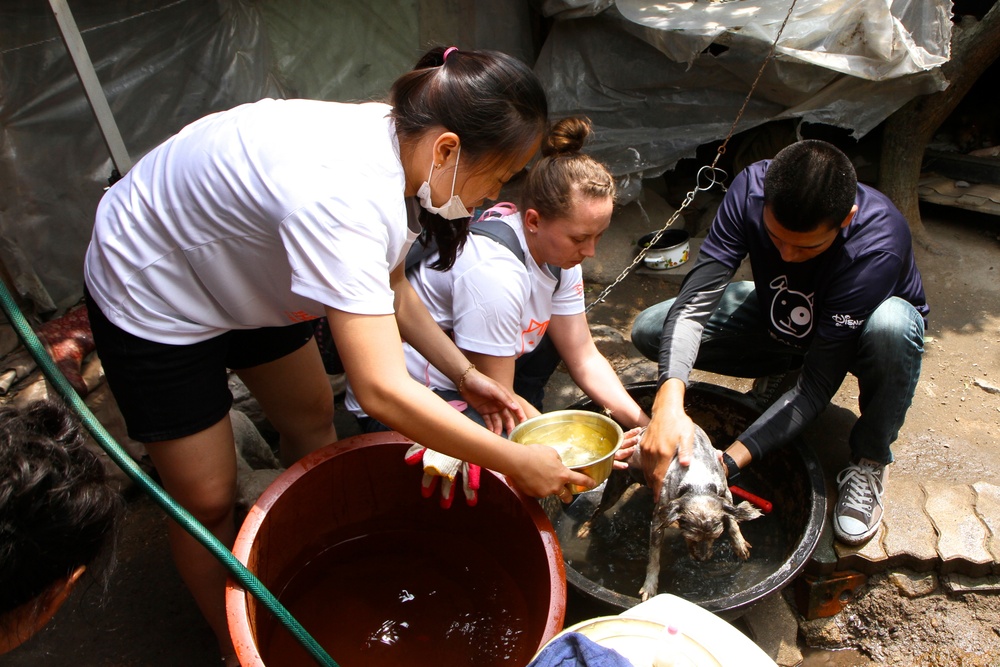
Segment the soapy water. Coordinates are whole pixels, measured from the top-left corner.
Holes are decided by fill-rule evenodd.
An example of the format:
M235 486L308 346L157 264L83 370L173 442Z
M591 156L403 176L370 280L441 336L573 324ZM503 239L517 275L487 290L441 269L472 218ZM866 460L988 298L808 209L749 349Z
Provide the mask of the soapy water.
M725 532L715 541L712 558L702 563L692 559L679 529L666 529L662 544L659 592L673 594L711 609L725 610L743 593L763 583L762 591L785 582L802 563L803 540L818 540L819 531L808 532L815 499L811 478L802 455L784 451L741 472L741 487L773 503L773 512L756 519L740 523L740 530L751 547L749 561L737 559ZM568 508L557 501L542 503L556 530L568 571L598 586L638 603L648 561L650 523L653 509L653 497L648 487L636 485L627 491L617 505L595 521L587 538L577 538L578 527L590 517L600 500L603 486L579 495ZM685 394L685 409L694 422L707 432L712 442L720 446L730 443L760 414L759 409L739 400L739 394L721 388L693 383ZM656 393L655 382L627 386L630 395L649 413ZM618 606L600 591L585 588L586 592ZM598 407L585 401L571 408L598 411Z
M648 562L650 525L653 509L653 494L646 486L634 486L617 505L593 522L589 535L584 538L577 537L577 530L593 513L599 503L603 487L579 495L560 520L554 522L566 564L590 581L619 594L637 598L644 581ZM695 561L689 554L685 540L678 529L666 528L662 545L659 592L673 594L695 603L718 599L760 583L784 566L787 558L795 546L792 534L778 526L773 516L766 516L739 524L745 539L752 545L750 559L745 562L737 558L726 533L715 541L712 557L706 561Z
M549 446L556 450L565 466L572 468L582 467L592 463L611 452L616 442L591 426L576 422L563 422L552 424L532 430L527 438L531 443Z

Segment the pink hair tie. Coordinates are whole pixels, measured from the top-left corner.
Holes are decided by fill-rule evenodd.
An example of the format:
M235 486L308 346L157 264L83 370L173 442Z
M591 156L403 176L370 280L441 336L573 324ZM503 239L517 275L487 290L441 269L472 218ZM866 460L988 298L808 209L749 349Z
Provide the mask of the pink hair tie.
M443 54L443 62L446 62L449 55L453 52L458 50L458 48L453 46L451 46L446 49Z

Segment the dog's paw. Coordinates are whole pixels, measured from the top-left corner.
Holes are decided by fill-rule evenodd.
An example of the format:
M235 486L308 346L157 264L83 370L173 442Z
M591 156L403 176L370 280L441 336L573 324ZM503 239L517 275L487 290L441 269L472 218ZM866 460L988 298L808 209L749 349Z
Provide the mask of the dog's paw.
M581 526L577 529L576 536L579 539L584 539L588 537L591 531L591 523L593 523L589 520L580 525Z
M733 547L734 552L739 559L744 560L748 560L750 556L751 544L744 539L734 540Z
M640 599L644 602L656 595L656 588L654 587L651 591L647 591L645 587L644 587L639 590Z

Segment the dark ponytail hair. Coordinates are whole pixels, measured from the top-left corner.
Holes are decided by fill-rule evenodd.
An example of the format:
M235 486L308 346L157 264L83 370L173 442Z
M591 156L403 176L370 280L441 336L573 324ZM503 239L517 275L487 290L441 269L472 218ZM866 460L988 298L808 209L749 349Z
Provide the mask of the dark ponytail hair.
M550 131L542 147L542 158L530 169L522 187L520 199L520 210L535 209L542 218L556 218L565 215L571 206L574 193L593 198L616 197L616 188L613 178L605 166L580 151L591 132L591 122L585 118L570 117L558 121Z
M446 59L444 47L437 47L424 54L413 70L399 77L390 88L389 99L400 144L414 143L428 130L438 127L457 134L461 142L462 160L479 169L491 168L529 150L547 126L547 101L540 82L529 67L515 58L499 52L450 50ZM450 221L421 209L420 223L437 244L440 255L432 267L441 270L450 269L468 234L468 221Z
M121 496L110 484L103 464L96 454L87 448L80 423L62 404L41 400L24 409L8 406L0 408L0 617L39 597L54 583L69 576L81 565L89 565L107 548L112 555L115 533L123 508Z

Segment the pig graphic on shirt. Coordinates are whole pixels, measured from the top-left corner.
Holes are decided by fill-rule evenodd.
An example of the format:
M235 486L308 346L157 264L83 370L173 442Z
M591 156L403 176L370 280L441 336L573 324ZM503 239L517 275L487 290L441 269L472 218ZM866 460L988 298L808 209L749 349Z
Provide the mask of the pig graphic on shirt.
M812 295L789 289L786 276L782 275L776 278L770 283L771 287L777 290L772 301L770 311L773 325L781 333L798 338L803 338L811 332L813 325L813 309Z

